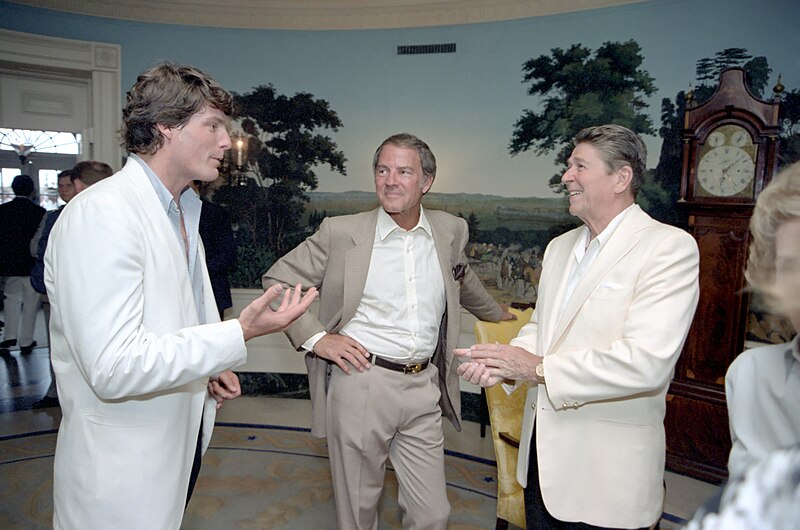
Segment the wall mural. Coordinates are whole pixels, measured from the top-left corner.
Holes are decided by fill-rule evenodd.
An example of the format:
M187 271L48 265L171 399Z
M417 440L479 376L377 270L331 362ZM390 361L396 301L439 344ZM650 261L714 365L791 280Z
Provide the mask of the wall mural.
M236 122L246 142L231 151L225 173L212 198L230 209L239 247L238 268L230 273L233 287L260 287L260 275L278 258L314 231L324 217L372 209L378 204L372 191L317 192L319 167L345 174L346 158L330 135L343 125L329 102L307 93L283 96L270 84L236 96L238 111ZM658 136L662 142L657 165L649 170L636 201L654 218L682 227L687 221L675 205L679 195L685 91L661 100L661 122L654 124L645 98L654 92L656 82L644 67L643 51L634 39L621 42L607 42L594 50L577 43L565 49L559 48L524 62L522 82L531 99L531 108L521 110L517 122L508 124L508 154L512 157L528 151L563 166L572 149L571 140L579 129L592 124L620 123L643 135ZM580 224L569 214L558 172L550 178L551 197L512 198L483 194L430 192L422 203L428 208L447 210L468 220L471 242L467 249L471 266L498 300L518 304L534 304L544 248L552 238ZM744 67L751 92L764 100L773 97L770 91L775 82L767 57L753 56L744 48L725 48L711 57L697 58L695 72L686 72L687 86L692 83L695 100L702 103L713 94L721 71L730 67ZM787 86L783 94L779 167L800 159L800 89ZM751 309L749 340L774 342L788 341L790 327L755 306Z

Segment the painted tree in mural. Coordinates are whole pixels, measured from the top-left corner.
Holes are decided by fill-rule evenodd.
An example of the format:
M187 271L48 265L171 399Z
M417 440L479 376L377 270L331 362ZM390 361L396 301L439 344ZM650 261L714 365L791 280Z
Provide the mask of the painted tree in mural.
M539 110L526 109L515 124L509 150L513 156L532 149L538 156L556 151L556 163L564 164L572 151L572 141L576 133L584 127L604 123L617 123L642 134L654 134L652 123L646 111L645 97L654 92L653 78L642 67L643 58L639 44L632 40L625 42L606 42L594 52L578 43L565 50L558 48L552 49L550 54L531 59L523 65L523 83L529 84L528 94L539 98L542 104ZM559 173L550 179L550 187L557 192L564 192Z
M659 135L663 140L658 166L654 170L650 187L642 190L650 200L649 213L660 220L675 224L685 223L679 210L673 207L679 197L683 147L682 136L683 117L686 103L686 91L680 91L672 102L668 97L662 100ZM762 99L772 97L764 92L770 83L771 68L766 57L760 56L754 57L742 48L728 48L715 54L714 58L702 58L697 61L695 76L696 86L693 90L695 100L699 105L708 100L717 88L721 72L729 67L742 67L746 73L746 82L752 94ZM784 165L800 159L800 93L796 90L784 94L781 110L782 133L779 148L779 165Z
M796 89L784 93L782 105L780 109L781 138L779 146L778 159L779 167L785 166L800 160L800 90Z
M247 260L258 262L256 266L261 271L247 271L243 280L237 277L236 282L260 286L260 276L272 262L293 247L307 235L300 223L308 199L306 192L317 188L319 182L314 168L325 164L333 171L346 175L346 159L333 140L320 130L337 131L342 122L326 100L316 98L308 93L298 93L290 97L279 94L272 85L263 85L246 94L234 94L236 110L235 118L249 138L243 174L217 190L214 201L228 206L233 224L238 226L240 262Z

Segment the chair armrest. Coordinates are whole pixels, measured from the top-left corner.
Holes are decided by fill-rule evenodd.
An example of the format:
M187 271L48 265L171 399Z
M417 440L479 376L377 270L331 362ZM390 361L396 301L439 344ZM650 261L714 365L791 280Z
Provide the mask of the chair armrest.
M518 449L520 444L519 439L507 432L499 432L498 435L499 438L513 447Z

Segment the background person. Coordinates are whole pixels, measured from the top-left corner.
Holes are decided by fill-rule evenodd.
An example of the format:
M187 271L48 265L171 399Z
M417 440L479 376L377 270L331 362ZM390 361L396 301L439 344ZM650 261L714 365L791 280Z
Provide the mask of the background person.
M113 171L109 165L98 161L84 161L78 163L73 169L60 172L58 179L59 196L66 203L54 211L49 212L43 219L38 232L31 244L32 251L36 240L35 256L36 260L30 277L31 285L40 295L48 338L48 346L50 342L49 326L50 318L50 305L44 282L44 258L50 234L55 223L66 204L78 193L90 186L111 175ZM51 360L50 365L51 381L43 398L33 403L33 409L52 407L59 405L56 381Z
M6 298L4 304L4 314L5 320L4 339L0 344L0 351L7 354L11 348L18 345L22 354L29 354L36 345L34 334L36 318L40 305L40 297L31 287L30 276L34 263L30 250L30 243L46 210L34 202L36 195L33 181L30 176L22 174L16 176L11 183L15 198L9 202L0 205L0 276L5 277L4 293Z
M317 293L313 289L301 299L299 289L287 292L275 312L268 305L280 295L280 286L271 289L244 309L238 318L219 323L198 234L200 201L188 185L194 179L213 182L230 139L226 129L233 97L214 80L195 68L165 63L141 74L127 96L121 135L130 154L124 169L76 196L54 226L45 256L45 285L51 304L52 360L58 384L62 413L54 464L54 528L59 529L179 529L192 473L210 440L216 410L223 400L239 396L238 378L229 369L245 363L247 339L280 330L305 311Z
M30 242L30 251L32 256L36 259L38 251L38 244L47 219L55 212L59 211L74 197L75 193L74 186L70 177L71 169L59 171L57 178L57 186L59 197L65 203L55 210L46 213L43 217L36 232Z
M604 125L580 130L562 180L569 194L570 213L582 219L584 225L552 240L545 251L536 307L529 322L509 345L477 345L455 352L467 361L458 368L466 379L487 387L504 379L535 382L527 392L516 478L524 488L528 528L646 528L660 521L664 496L665 434L663 424L666 394L698 301L698 250L694 239L683 230L654 221L633 202L645 172L646 149L638 135L620 125Z
M732 442L728 466L730 481L740 477L751 463L762 458L775 449L800 443L800 339L797 334L791 342L750 349L737 356L728 369L725 386ZM752 239L746 272L746 277L751 288L761 293L770 308L777 314L787 316L796 332L800 327L800 164L793 164L777 176L758 197L750 225Z
M263 278L265 288L278 283L320 287L319 316L307 313L285 331L292 344L309 352L306 357L314 413L312 435L327 436L339 529L377 529L377 505L383 487L386 461L390 459L397 475L404 528L445 528L449 514L444 469L444 440L441 421L443 413L460 431L460 389L451 345L457 343L461 305L481 319L494 321L514 317L492 299L468 265L464 251L469 236L466 221L444 212L422 209L421 200L433 185L437 163L427 144L410 134L399 134L386 139L374 153L373 168L376 192L381 207L365 213L325 218L317 232L273 265Z
M206 262L217 308L220 316L220 320L224 320L224 311L233 306L228 276L228 272L234 265L236 261L236 244L234 238L229 214L225 208L206 199L204 195L207 184L196 181L194 186L202 202L199 226L199 231L204 247L206 258Z

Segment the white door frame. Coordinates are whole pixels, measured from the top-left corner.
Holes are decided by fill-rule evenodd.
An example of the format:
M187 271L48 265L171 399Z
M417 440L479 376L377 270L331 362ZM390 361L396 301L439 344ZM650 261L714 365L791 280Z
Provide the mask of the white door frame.
M121 168L123 152L120 146L117 133L121 123L121 91L120 87L121 47L115 44L56 38L0 29L0 71L36 81L55 78L67 79L87 83L90 91L90 99L86 122L90 126L83 133L83 147L80 160L93 159L106 162L116 170ZM25 128L24 124L9 125L14 128ZM0 124L4 112L0 108Z

